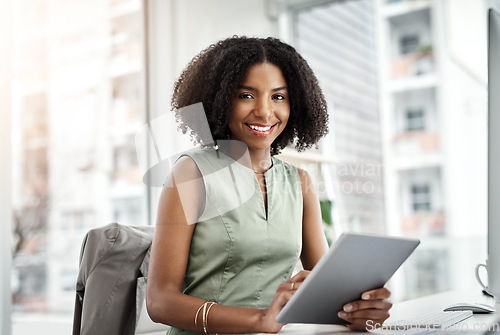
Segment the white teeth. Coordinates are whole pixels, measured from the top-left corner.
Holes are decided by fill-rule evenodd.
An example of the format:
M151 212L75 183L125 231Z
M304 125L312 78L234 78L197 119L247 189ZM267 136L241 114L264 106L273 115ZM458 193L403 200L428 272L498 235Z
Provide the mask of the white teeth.
M271 129L271 126L265 127L261 127L253 125L248 125L251 129L264 132L265 131L269 131L267 130Z

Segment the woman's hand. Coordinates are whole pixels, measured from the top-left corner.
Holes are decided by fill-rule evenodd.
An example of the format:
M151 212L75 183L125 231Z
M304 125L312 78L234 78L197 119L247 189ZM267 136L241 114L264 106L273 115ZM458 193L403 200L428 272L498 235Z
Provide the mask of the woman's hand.
M386 300L390 297L390 292L386 287L364 292L361 297L361 300L354 301L343 306L343 311L339 311L338 316L342 319L347 321L351 323L346 326L352 330L361 330L374 329L380 327L389 316L389 310L393 304Z
M278 314L285 305L290 299L308 275L309 275L310 271L303 270L298 273L286 282L278 286L277 290L275 294L272 302L269 308L262 311L261 320L261 332L271 333L275 333L281 330L284 324L279 323L275 320Z

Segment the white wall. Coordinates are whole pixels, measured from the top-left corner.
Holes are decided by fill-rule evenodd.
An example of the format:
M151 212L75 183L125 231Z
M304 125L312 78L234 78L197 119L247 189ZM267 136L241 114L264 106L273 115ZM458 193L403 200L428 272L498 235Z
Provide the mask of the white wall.
M1 187L0 196L0 306L0 333L6 335L11 334L11 293L10 280L11 258L11 221L12 217L11 202L11 117L11 75L12 31L12 4L11 0L0 0L0 47L0 160L0 183Z
M171 92L174 81L192 58L211 44L228 37L235 35L242 35L259 37L278 36L278 20L274 15L272 6L268 5L272 1L260 0L254 0L250 2L243 0L173 0L169 1L161 0L148 0L150 21L150 46L151 94L152 112L158 114L166 112L170 105Z
M443 182L447 224L451 235L458 236L485 236L487 231L487 104L486 78L487 74L486 37L486 10L479 1L473 3L464 0L452 1L441 2L442 7L438 7L437 16L444 24L439 27L444 30L436 32L440 35L441 57L438 61L441 73L446 79L446 84L441 85L437 109L441 111L441 128L443 152ZM468 22L465 32L463 22Z
M483 1L457 0L445 0L443 4L445 15L446 41L449 53L472 72L486 82L487 78L487 59L484 57L487 51L486 38L487 34L486 13L486 7Z

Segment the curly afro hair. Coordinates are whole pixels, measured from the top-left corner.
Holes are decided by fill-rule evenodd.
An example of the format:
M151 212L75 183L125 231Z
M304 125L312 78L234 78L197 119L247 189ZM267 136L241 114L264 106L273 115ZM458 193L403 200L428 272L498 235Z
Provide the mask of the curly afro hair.
M201 102L203 105L212 136L214 140L229 138L230 134L228 123L233 101L237 95L239 85L245 78L249 68L256 64L267 62L280 68L288 86L290 101L290 114L287 126L271 145L271 155L279 154L281 150L293 142L296 150L300 152L316 144L328 131L328 115L326 102L313 72L307 63L294 48L275 38L254 38L234 36L211 45L192 59L175 84L171 105L175 112L179 127L184 133L189 132L197 143L204 145L191 117L182 112L181 108Z

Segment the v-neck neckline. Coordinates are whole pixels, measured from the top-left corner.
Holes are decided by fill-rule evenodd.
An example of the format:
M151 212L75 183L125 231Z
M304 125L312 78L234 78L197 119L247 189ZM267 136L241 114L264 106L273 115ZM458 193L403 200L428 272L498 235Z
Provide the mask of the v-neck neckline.
M263 176L265 184L265 190L266 198L264 202L264 196L262 190L260 186L260 182L258 177L254 170L245 165L240 163L236 160L227 154L219 150L215 149L217 153L221 154L228 159L237 164L247 171L253 175L254 181L257 191L258 189L260 199L259 200L260 204L259 207L261 208L260 212L263 213L263 217L265 221L269 221L270 203L270 197L269 186L269 180L271 175L275 169L276 163L276 159L271 155L271 167L263 173L261 175Z

